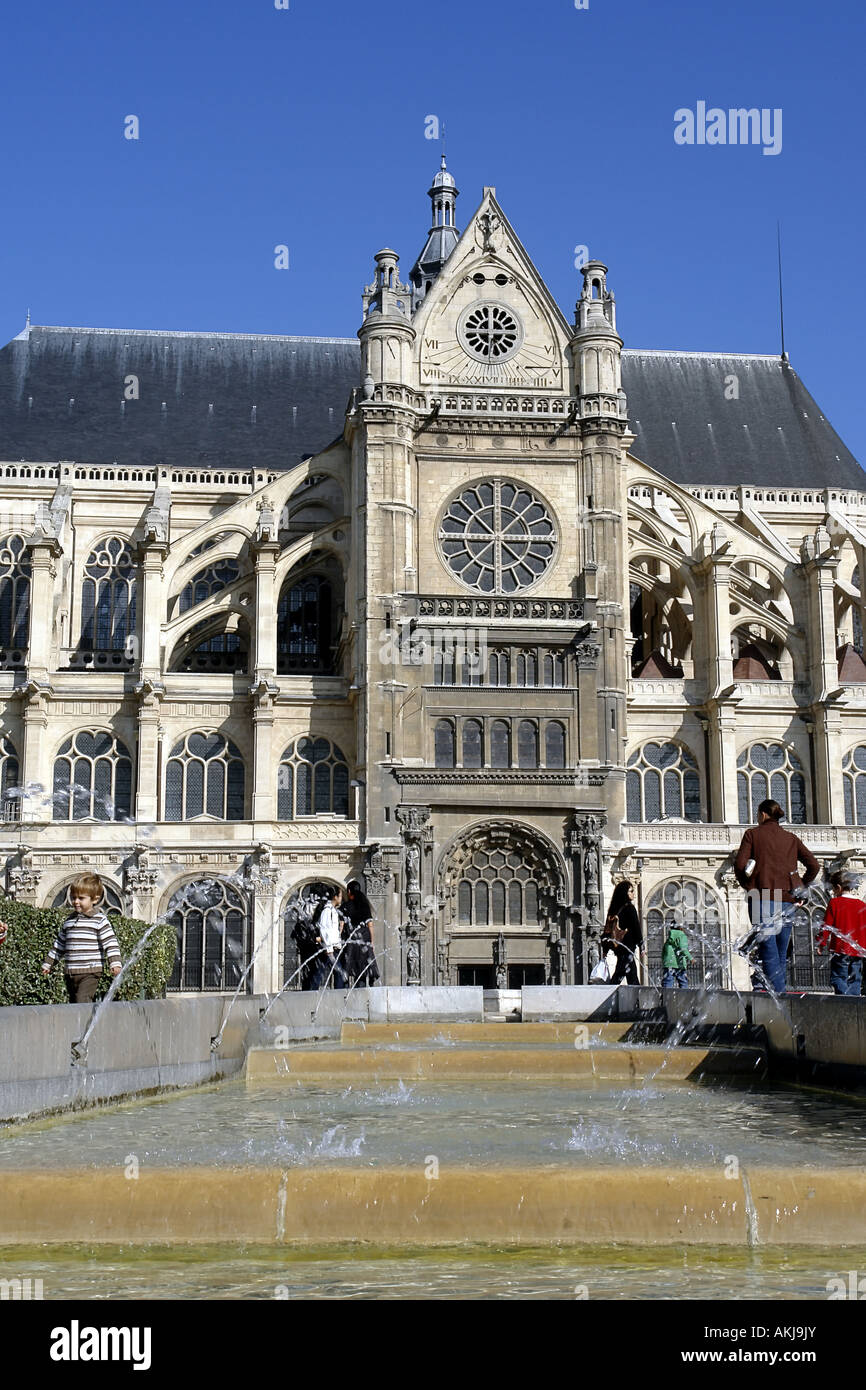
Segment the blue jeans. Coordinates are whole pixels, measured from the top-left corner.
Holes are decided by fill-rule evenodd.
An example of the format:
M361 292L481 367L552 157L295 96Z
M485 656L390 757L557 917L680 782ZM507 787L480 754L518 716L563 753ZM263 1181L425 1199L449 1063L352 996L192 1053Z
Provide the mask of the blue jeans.
M834 992L841 995L860 995L863 964L863 959L841 953L831 955L830 974L830 979Z
M683 969L665 969L663 973L662 982L662 988L667 989L676 987L681 988L688 988L687 971L684 967Z
M758 946L758 958L764 978L759 975L756 987L760 990L770 990L776 994L784 993L786 986L786 961L796 907L796 903L778 902L769 896L757 904L758 920L753 924L760 927Z

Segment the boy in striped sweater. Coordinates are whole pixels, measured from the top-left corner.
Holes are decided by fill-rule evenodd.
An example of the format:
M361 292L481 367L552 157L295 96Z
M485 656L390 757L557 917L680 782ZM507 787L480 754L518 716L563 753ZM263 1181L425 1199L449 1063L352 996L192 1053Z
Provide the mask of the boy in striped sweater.
M74 880L69 891L74 914L67 919L59 931L42 969L47 975L58 958L63 959L71 1002L93 1002L103 969L103 961L106 954L112 975L120 974L122 965L118 943L113 928L99 904L104 895L102 881L97 874L83 873Z

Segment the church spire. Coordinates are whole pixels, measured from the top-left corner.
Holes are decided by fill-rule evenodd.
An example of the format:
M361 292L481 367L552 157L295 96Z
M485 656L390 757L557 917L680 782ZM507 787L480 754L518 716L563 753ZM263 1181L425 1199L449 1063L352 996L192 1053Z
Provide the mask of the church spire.
M455 247L459 238L459 233L456 227L456 200L458 192L454 178L447 170L445 155L443 151L439 172L435 175L428 193L432 203L432 224L426 243L409 276L413 291L413 310L420 304Z

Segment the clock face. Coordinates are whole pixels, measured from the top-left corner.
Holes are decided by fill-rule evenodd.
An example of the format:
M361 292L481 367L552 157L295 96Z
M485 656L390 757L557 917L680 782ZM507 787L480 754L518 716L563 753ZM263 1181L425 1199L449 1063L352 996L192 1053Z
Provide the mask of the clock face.
M494 364L506 361L518 351L523 342L523 329L515 314L504 305L488 302L471 306L462 315L458 324L458 339L465 352L479 362Z
M486 387L495 386L525 388L559 386L561 374L558 350L553 343L535 346L526 342L524 325L515 309L501 302L476 300L462 311L456 324L456 335L449 340L426 335L423 342L422 379L433 383L449 381L459 385Z

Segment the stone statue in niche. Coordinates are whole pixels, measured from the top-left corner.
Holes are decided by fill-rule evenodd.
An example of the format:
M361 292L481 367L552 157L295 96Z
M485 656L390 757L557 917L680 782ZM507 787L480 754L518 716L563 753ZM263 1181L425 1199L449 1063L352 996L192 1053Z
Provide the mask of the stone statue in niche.
M411 841L406 850L406 861L407 891L412 892L420 892L420 849L417 843Z
M420 949L417 939L410 938L407 944L406 955L407 984L412 985L420 984Z

